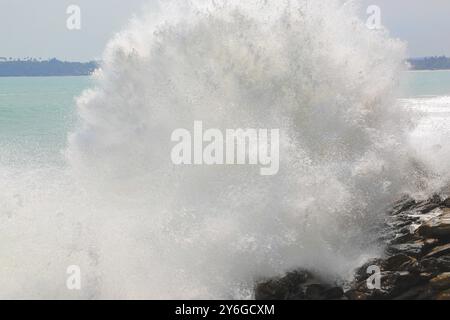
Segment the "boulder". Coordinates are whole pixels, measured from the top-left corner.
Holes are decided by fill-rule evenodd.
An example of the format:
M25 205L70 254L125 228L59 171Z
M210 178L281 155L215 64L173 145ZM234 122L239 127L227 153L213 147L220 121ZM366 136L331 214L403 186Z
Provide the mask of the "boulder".
M450 255L443 255L445 256L437 257L431 257L423 259L420 261L421 271L426 271L435 274L443 272L450 272Z
M450 243L447 243L447 244L436 247L429 252L424 258L427 258L434 257L434 258L449 254L450 254Z
M442 209L442 213L438 216L434 218L429 220L419 227L417 231L419 235L426 237L446 238L450 238L450 208Z
M443 273L434 278L430 280L430 285L433 289L438 290L445 290L450 289L450 272L445 272L447 273Z
M393 299L395 300L403 300L424 299L428 299L432 297L433 293L432 289L427 285L423 285L419 286L413 287L407 290L398 296Z
M381 285L381 289L369 289L365 280L361 282L354 289L349 291L346 295L349 299L360 300L392 299L417 286L422 284L425 281L416 274L405 271L385 271L380 274Z
M281 278L273 279L263 282L257 283L255 290L255 300L275 300L298 299L303 299L304 297L303 287L301 285L311 278L311 274L305 271L301 270L290 272L285 276Z
M419 270L420 267L418 262L416 258L411 257L405 254L401 253L402 254L398 254L391 257L386 260L385 269L387 270L394 271L412 271Z
M450 289L443 291L436 295L435 299L438 300L450 300Z
M407 196L408 197L405 197L396 203L395 203L391 212L392 215L396 215L397 214L405 211L412 207L416 204L416 201L413 199Z
M450 208L450 197L448 198L447 199L443 201L443 205L449 208Z
M418 258L427 251L435 246L439 241L435 239L420 239L422 240L417 240L413 242L395 244L388 247L387 252L393 254L403 254Z

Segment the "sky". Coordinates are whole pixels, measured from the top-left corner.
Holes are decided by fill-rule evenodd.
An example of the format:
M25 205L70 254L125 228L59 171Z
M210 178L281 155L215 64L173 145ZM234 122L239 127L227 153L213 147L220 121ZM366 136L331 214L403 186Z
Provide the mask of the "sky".
M63 60L76 61L86 61L100 59L104 48L108 40L117 32L124 28L134 13L139 13L143 5L150 0L0 0L0 57L25 58L23 57L46 58L56 57ZM414 57L436 55L445 55L450 56L450 0L354 0L362 3L361 18L366 19L365 9L370 5L378 5L381 10L381 23L390 30L392 36L406 41L409 46L409 56ZM78 5L81 10L81 30L68 30L65 24L68 18L67 9L72 4Z

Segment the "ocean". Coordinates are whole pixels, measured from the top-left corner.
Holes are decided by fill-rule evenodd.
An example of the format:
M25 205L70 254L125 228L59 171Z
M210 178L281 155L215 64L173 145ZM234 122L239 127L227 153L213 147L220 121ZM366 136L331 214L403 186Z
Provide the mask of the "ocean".
M76 77L14 77L0 78L0 150L0 163L8 163L12 165L42 162L50 162L60 165L64 164L63 151L67 144L67 135L74 127L76 123L76 99L83 91L93 85L92 77L78 76ZM401 79L399 96L414 109L418 108L430 113L430 116L436 115L436 111L445 118L450 112L450 71L406 71ZM443 121L443 126L448 122Z
M21 164L36 162L62 162L61 151L66 145L68 133L75 123L75 98L85 89L90 86L90 77L9 77L0 79L0 151L0 163Z

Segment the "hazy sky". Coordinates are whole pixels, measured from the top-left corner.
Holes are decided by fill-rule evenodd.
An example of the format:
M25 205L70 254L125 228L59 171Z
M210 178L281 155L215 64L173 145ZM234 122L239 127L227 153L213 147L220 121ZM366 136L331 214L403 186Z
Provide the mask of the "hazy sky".
M108 39L123 27L134 13L138 13L142 5L150 0L0 0L0 57L24 57L28 56L45 58L52 57L69 60L88 60L100 58L104 47ZM403 39L409 43L409 56L440 55L446 54L450 57L450 0L361 0L364 8L373 4L380 6L382 16L382 23L390 29L393 36ZM79 5L82 11L82 29L75 31L69 31L66 27L67 14L66 9L71 4ZM365 12L360 12L363 17Z

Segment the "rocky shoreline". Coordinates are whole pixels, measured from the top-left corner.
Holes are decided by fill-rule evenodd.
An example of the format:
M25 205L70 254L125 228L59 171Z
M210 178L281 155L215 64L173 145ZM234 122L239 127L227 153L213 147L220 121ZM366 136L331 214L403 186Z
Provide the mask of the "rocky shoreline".
M419 201L406 197L395 204L387 216L386 223L386 250L385 257L369 261L355 271L354 281L339 286L321 281L317 276L305 270L295 270L281 278L268 280L257 284L255 290L255 299L260 300L326 300L330 299L347 300L366 300L383 299L406 300L450 300L450 198L436 195L430 199L423 201Z

